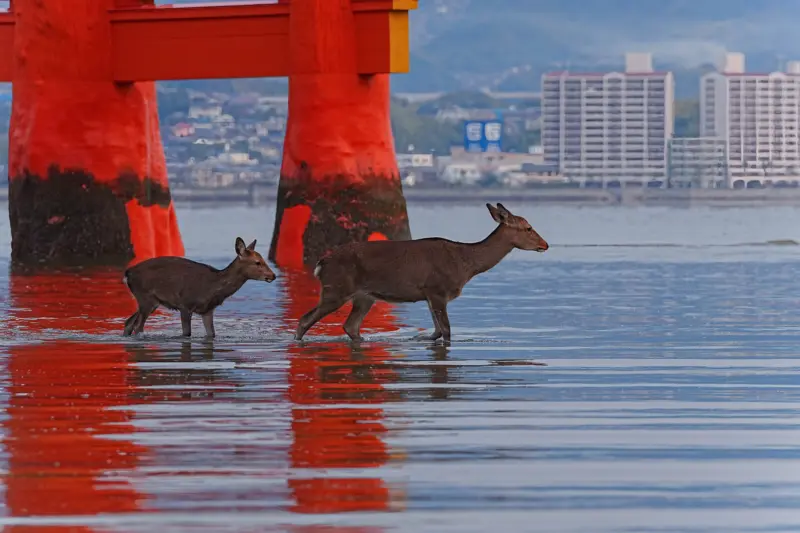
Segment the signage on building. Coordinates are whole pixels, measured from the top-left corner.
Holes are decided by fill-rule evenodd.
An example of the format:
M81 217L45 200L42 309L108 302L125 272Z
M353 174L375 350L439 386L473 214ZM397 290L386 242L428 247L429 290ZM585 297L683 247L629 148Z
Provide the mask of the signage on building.
M433 156L432 154L412 154L412 166L417 167L432 167L434 163Z
M397 160L399 168L414 167L434 167L434 156L431 154L397 154Z
M467 152L502 152L502 141L503 125L501 121L495 120L490 120L486 121L464 121L464 147Z

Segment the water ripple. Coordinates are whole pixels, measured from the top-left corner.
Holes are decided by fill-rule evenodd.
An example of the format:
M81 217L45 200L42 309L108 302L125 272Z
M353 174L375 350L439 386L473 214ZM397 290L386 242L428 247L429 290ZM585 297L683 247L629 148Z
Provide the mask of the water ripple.
M312 330L304 345L291 341L295 321L317 298L312 280L284 273L274 285L249 284L218 311L216 341L190 340L179 338L180 321L173 313L159 313L141 338L121 338L122 322L134 307L116 272L0 277L0 416L3 439L0 456L3 487L2 525L69 531L310 531L489 531L594 532L784 532L800 530L800 391L800 280L800 260L783 255L791 246L762 246L767 258L736 263L718 255L723 247L694 247L690 261L653 261L646 246L629 247L625 261L593 260L594 251L553 247L555 260L510 260L472 282L451 308L455 342L448 348L410 339L421 329L431 329L425 305L378 306L365 323L367 341L358 346L346 343L340 326L346 310ZM743 235L733 242L767 243L797 235Z

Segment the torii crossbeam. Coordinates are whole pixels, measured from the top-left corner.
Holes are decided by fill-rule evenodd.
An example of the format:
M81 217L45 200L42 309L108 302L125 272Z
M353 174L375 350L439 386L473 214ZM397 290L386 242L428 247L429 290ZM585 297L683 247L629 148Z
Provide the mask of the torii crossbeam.
M169 191L153 81L164 80L289 76L290 82L289 115L271 256L281 266L299 267L313 264L330 247L354 240L410 238L407 215L395 159L389 119L389 74L409 71L408 12L417 7L417 0L280 0L276 3L257 2L155 6L152 0L71 0L67 2L13 0L10 12L0 14L0 51L0 80L13 82L9 177L13 263L49 264L118 264L160 255L183 255L183 247Z

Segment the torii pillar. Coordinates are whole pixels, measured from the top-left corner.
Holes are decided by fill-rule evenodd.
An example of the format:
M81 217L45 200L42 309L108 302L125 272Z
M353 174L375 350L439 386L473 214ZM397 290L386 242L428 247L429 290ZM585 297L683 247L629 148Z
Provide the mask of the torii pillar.
M306 0L156 7L153 0L13 0L12 12L0 14L0 54L0 80L13 82L9 177L12 263L57 264L122 264L162 255L183 255L184 251L171 199L159 129L154 80L290 76L290 110L271 256L282 267L313 265L322 253L345 242L372 239L403 239L410 238L405 203L395 159L389 119L389 73L408 71L409 50L408 11L417 7L417 0Z
M160 135L155 86L152 82L114 83L110 17L113 0L89 0L61 2L30 0L14 0L12 8L14 25L12 73L13 101L9 143L9 209L12 237L12 262L16 264L72 265L124 265L133 260L162 255L183 255L184 250L167 181L166 163Z
M290 57L289 112L270 258L283 267L312 267L325 252L338 245L365 240L404 240L410 238L407 210L395 156L390 120L389 74L362 75L373 62L375 71L392 72L408 70L408 21L406 12L382 13L357 17L357 9L369 7L370 2L355 0L283 0L290 5ZM392 0L393 8L406 10L416 8L416 0Z

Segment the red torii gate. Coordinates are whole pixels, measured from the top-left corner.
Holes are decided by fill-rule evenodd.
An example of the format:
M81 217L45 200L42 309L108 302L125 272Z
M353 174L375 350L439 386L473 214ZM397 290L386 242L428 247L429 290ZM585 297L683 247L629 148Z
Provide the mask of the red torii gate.
M280 0L276 3L227 3L180 6L155 6L153 0L13 0L10 12L0 14L0 50L14 51L0 56L0 80L13 82L9 183L13 262L45 264L122 264L159 255L183 255L184 251L171 199L159 129L154 80L290 76L289 115L270 258L285 267L311 265L330 247L354 240L410 238L407 215L395 158L389 118L389 73L409 71L408 11L417 7L417 0Z

